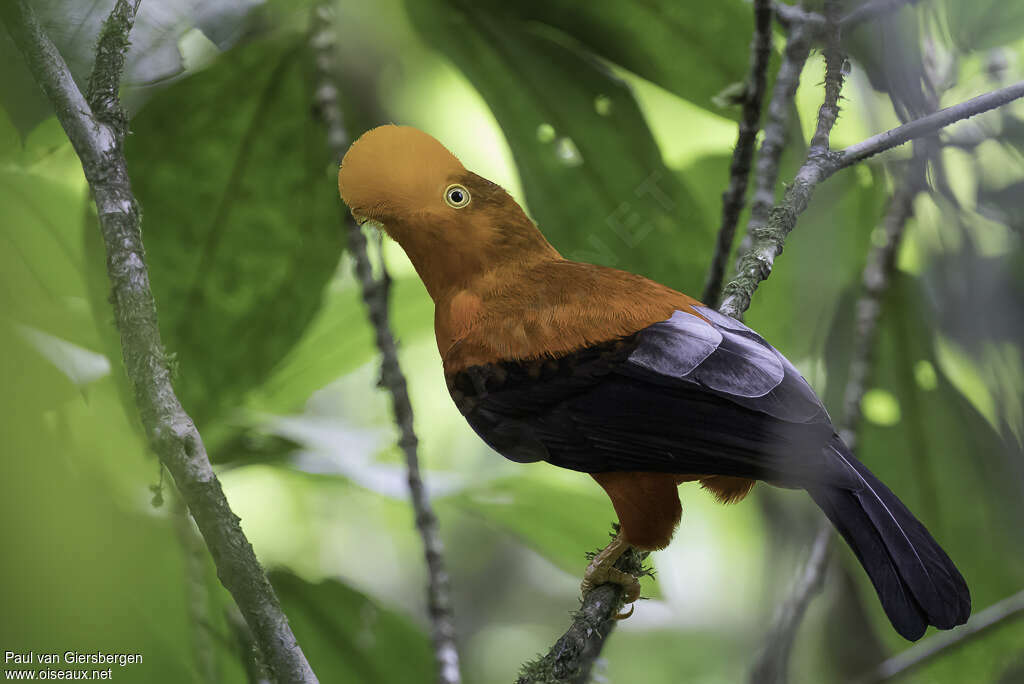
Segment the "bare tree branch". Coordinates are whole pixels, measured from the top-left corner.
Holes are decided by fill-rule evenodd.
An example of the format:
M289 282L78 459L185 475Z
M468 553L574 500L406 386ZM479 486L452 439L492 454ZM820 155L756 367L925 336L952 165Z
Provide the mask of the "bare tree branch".
M858 680L858 684L874 684L900 677L930 662L936 658L946 655L994 629L1024 616L1024 589L1004 599L973 615L968 622L954 631L940 632L913 645L897 655L882 662L875 670Z
M760 128L760 119L766 84L767 71L772 49L771 0L755 0L753 7L755 23L754 34L751 44L750 67L744 94L742 115L730 167L730 181L727 189L722 196L722 217L715 248L701 300L713 306L716 302L720 292L726 264L731 251L740 214L743 208L757 135Z
M999 107L1024 96L1024 81L1020 81L1009 86L992 91L938 111L867 139L843 150L830 160L827 175L880 153L901 145L913 139L929 136L952 124Z
M587 684L595 661L599 656L607 638L613 630L617 622L615 618L622 608L623 588L614 584L602 584L591 589L583 595L581 608L573 614L571 626L554 644L546 654L522 666L516 684ZM641 575L644 571L642 564L648 554L629 548L615 564L616 568L633 575Z
M347 214L343 220L357 280L360 284L369 319L375 330L376 342L381 355L381 384L390 393L394 416L400 435L399 444L405 455L411 500L416 514L416 525L422 540L429 579L427 597L439 681L443 684L459 684L461 677L450 594L449 577L446 571L437 520L420 475L418 453L418 440L414 430L412 405L408 393L406 379L400 367L396 344L389 322L388 299L390 279L382 263L380 276L375 278L368 254L366 240L359 226ZM328 145L336 163L340 161L348 146L349 139L345 129L335 81L336 34L331 8L325 4L314 8L311 40L316 56L317 79L317 107L328 129Z
M797 630L811 601L821 590L824 584L824 577L831 546L832 526L824 519L819 526L811 545L808 557L786 600L779 604L767 636L749 675L749 683L754 684L783 684L787 681L790 657Z
M852 451L857 448L857 434L861 421L861 402L868 385L884 294L888 290L907 221L913 216L915 199L919 193L927 189L927 148L923 143L917 147L900 186L896 189L883 223L884 241L870 251L861 278L862 294L855 305L855 330L848 376L844 393L842 439Z
M782 61L778 70L769 103L763 137L757 158L754 176L755 182L750 215L744 237L738 250L739 256L738 263L749 250L752 243L752 236L767 223L770 211L775 203L775 189L778 179L781 157L787 141L787 130L795 96L803 68L809 56L812 32L804 23L790 24ZM791 6L778 4L777 9Z
M862 276L862 293L856 304L856 322L849 373L845 389L842 437L853 450L856 445L856 437L861 419L860 404L867 388L883 298L895 269L895 262L907 222L913 214L913 200L926 186L926 153L923 147L917 150L900 187L896 190L884 220L885 242L871 249ZM799 626L812 599L821 590L833 537L831 525L823 518L812 544L810 556L790 594L780 606L761 651L751 670L749 681L753 683L782 683L787 680L789 659Z
M952 106L872 137L833 154L821 146L821 119L814 139L805 162L779 205L772 210L767 224L752 231L751 249L742 257L736 278L725 287L726 297L720 308L724 313L735 316L746 310L758 285L770 275L775 257L781 253L785 239L795 226L798 217L806 208L815 188L837 171L882 152L903 144L913 139L933 135L945 126L998 107L1024 96L1024 80Z
M134 388L135 400L152 447L174 479L213 556L221 582L231 592L279 682L313 682L317 681L285 618L277 598L224 495L199 434L174 393L169 365L160 337L155 306L144 258L138 205L133 195L122 145L127 126L116 94L137 3L119 0L102 30L87 103L76 85L61 55L42 29L27 0L9 0L0 6L8 30L51 104L80 159L95 202L106 249L114 315L120 335L126 372Z
M751 249L741 259L738 275L725 287L725 298L720 308L723 313L734 316L741 315L749 306L751 297L758 284L769 276L775 258L781 251L785 238L795 225L797 217L805 210L815 186L827 177L825 170L829 153L829 135L838 115L838 103L843 81L843 56L839 48L839 37L837 0L826 0L826 15L829 21L828 38L824 52L826 68L825 79L825 99L819 110L816 128L805 160L781 203L772 210L767 225L756 228L749 233L752 239Z

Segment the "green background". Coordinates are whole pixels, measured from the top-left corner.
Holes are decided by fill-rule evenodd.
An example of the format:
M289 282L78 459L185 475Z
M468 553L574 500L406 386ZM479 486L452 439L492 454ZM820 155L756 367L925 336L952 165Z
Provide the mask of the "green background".
M217 462L228 497L274 583L301 643L322 682L427 682L434 677L423 594L426 580L387 398L377 387L376 351L344 245L335 169L315 112L309 3L242 0L144 2L134 34L122 96L132 118L127 153L164 340L176 363L175 387ZM338 81L350 136L387 120L417 126L437 137L471 169L507 187L564 255L639 272L697 296L710 258L739 110L714 97L746 76L752 19L746 1L635 0L626 2L389 0L336 5ZM167 481L154 508L159 469L143 438L121 365L95 215L77 159L5 34L0 43L0 409L0 650L140 652L144 663L115 669L114 682L246 681L231 605ZM935 191L918 198L883 315L858 454L919 515L963 570L978 610L1024 587L1021 437L1024 433L1024 109L1015 106L953 128ZM505 461L478 441L448 399L432 334L432 304L399 247L385 241L382 254L393 277L393 321L412 395L425 475L440 516L466 682L504 682L567 627L587 551L603 545L614 514L602 492L585 475ZM776 607L805 556L817 515L804 494L761 487L743 504L722 508L691 484L683 487L684 520L671 547L652 556L658 580L644 580L647 600L615 631L596 669L601 682L743 681ZM746 319L794 362L839 416L859 277L907 149L839 173L818 190ZM919 112L921 67L941 75L943 106L1022 78L1024 14L1015 3L943 0L918 4L845 37L853 62L832 144L838 148L899 123L897 112ZM889 626L863 573L844 545L797 636L792 681L844 681L906 645ZM1024 624L1006 626L906 678L917 682L1016 681L1023 663ZM88 73L96 33L112 2L37 0L37 10L81 84ZM813 53L801 80L781 178L792 178L821 100L822 60ZM654 181L664 202L637 190Z

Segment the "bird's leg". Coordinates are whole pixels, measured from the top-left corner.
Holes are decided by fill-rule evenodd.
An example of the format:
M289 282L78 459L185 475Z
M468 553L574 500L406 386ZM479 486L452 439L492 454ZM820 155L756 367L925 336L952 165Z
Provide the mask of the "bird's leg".
M584 594L599 585L607 583L622 585L624 591L623 600L625 604L631 604L639 598L641 590L640 583L636 577L613 567L615 563L630 546L620 531L605 548L595 555L589 564L584 574L584 578L581 584L581 590ZM632 606L628 613L619 614L615 619L623 619L629 617L633 611Z

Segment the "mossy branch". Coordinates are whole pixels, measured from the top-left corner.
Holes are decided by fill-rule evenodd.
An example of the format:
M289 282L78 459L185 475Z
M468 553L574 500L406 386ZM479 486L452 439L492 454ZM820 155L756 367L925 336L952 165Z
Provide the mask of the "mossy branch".
M76 85L65 62L40 25L28 0L5 0L0 9L7 28L38 83L51 102L59 120L80 159L95 203L106 252L114 317L120 336L125 369L151 446L174 479L214 559L220 580L235 600L277 681L309 684L317 680L295 638L273 590L220 486L197 428L182 407L171 384L171 371L159 332L156 307L150 285L140 227L141 212L133 194L122 147L128 127L117 94L138 2L118 0L101 33L87 101Z
M750 68L744 93L742 115L730 167L730 183L722 197L722 216L714 251L701 300L714 307L719 296L727 261L731 251L740 214L743 208L760 121L772 45L772 12L770 0L755 0L754 5L755 30L751 45Z
M515 684L584 684L589 681L594 662L599 656L606 640L617 623L616 617L623 607L623 587L613 584L602 584L591 589L582 596L580 608L573 615L572 623L563 635L559 637L547 653L523 665ZM631 575L640 576L651 572L642 565L648 554L629 548L613 566ZM619 527L613 526L612 537L617 533Z

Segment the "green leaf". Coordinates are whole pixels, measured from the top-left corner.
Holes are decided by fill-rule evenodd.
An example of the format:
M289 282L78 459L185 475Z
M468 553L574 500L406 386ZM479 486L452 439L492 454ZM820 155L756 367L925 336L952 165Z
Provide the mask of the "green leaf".
M944 0L947 24L957 47L966 52L989 49L1019 40L1024 30L1024 4L1017 2L1005 2L1001 0Z
M737 120L740 112L738 107L723 108L714 103L714 97L734 84L745 82L748 71L749 49L753 28L753 17L750 4L737 0L724 0L712 3L680 2L673 0L645 0L641 2L599 2L581 3L570 0L529 0L513 3L487 0L473 4L497 16L504 25L508 19L545 24L569 36L589 51L650 81L701 107Z
M193 0L163 0L160 4L147 5L142 3L131 31L131 45L127 53L123 86L151 85L179 74L184 70L178 41L191 29L199 28L223 50L238 38L245 15L263 0L219 0L215 2L197 3ZM115 4L115 0L34 0L32 4L41 23L64 57L76 80L84 85L94 63L96 43L102 26Z
M0 345L4 359L4 378L16 386L22 401L34 406L51 408L74 396L78 391L109 372L110 364L104 356L95 352L103 348L86 299L85 265L80 236L82 224L79 192L44 176L11 165L0 170L0 206L4 207L5 219L0 225Z
M889 95L897 113L902 120L923 116L929 113L933 107L931 102L932 96L925 87L925 60L920 27L922 21L919 8L908 3L898 11L887 12L875 20L866 22L843 37L843 46L867 76L873 88Z
M543 232L567 257L642 272L667 284L692 291L700 287L711 242L712 220L703 216L691 193L666 167L630 89L599 62L565 43L565 37L540 26L500 15L466 3L432 0L406 3L414 23L428 42L453 60L485 98L507 138L522 178L527 204ZM686 242L679 241L686 223Z
M498 479L475 486L439 501L438 506L453 506L480 516L512 534L559 567L573 575L580 575L586 565L584 551L600 548L608 542L606 534L617 518L608 499L599 487L574 475L559 477L548 471L545 477L522 476Z
M270 574L271 581L282 603L296 636L319 679L325 682L358 682L362 684L433 681L435 667L429 641L424 632L405 617L384 608L368 597L345 584L335 580L326 580L313 584L289 572L278 570Z
M4 221L0 223L0 303L5 316L43 329L50 333L92 346L98 342L82 296L85 292L83 254L80 238L82 220L78 209L81 200L78 194L64 185L39 175L16 168L0 169L0 206L4 207Z
M160 683L199 681L191 665L188 619L180 551L168 519L159 512L146 510L145 476L156 480L156 462L143 460L144 444L122 429L118 402L104 402L102 409L78 399L72 411L88 421L101 440L95 443L72 430L82 425L62 409L54 410L50 421L24 403L20 392L5 391L0 399L5 421L3 428L7 457L0 462L0 513L5 521L4 548L18 563L8 563L0 573L0 600L4 607L4 619L0 623L0 640L19 645L8 649L63 653L68 650L143 654L140 664L112 665L114 679ZM125 490L105 475L103 460L119 479L134 480L134 489Z
M218 0L214 2L197 2L193 0L163 0L158 3L141 3L131 34L131 44L126 55L122 98L129 110L134 110L152 94L155 86L166 84L186 69L179 43L191 32L201 32L221 50L227 49L243 35L249 14L264 0ZM41 24L62 55L79 87L84 91L95 59L95 50L101 27L115 5L114 0L32 0L31 4ZM53 110L32 79L5 32L0 38L0 55L5 65L5 78L0 81L0 102L9 107L13 118L21 131L26 132Z
M153 99L133 122L133 135L127 140L127 153L134 189L144 211L143 229L152 284L159 311L162 335L169 352L177 356L179 396L190 413L204 421L237 404L246 391L259 384L297 341L318 309L323 288L334 272L341 250L340 207L323 129L310 123L310 56L293 42L261 42L228 53L210 68L175 84Z
M359 289L353 278L347 278L335 284L325 296L323 305L303 336L263 384L250 395L247 407L260 412L286 413L295 410L314 392L326 384L376 358L378 352ZM398 277L391 283L390 314L397 339L407 339L433 331L433 310L425 296L423 286L416 275Z
M1024 537L1017 522L1024 513L1018 497L1022 480L1020 447L1000 436L987 420L950 384L936 356L934 337L935 324L926 317L927 300L918 280L897 273L884 300L880 328L868 389L887 393L900 411L896 420L863 422L859 431L858 457L883 481L892 488L941 543L967 579L975 605L984 606L1018 589L1024 582ZM831 406L838 408L847 377L854 311L854 293L847 293L830 333L828 349L828 396ZM934 384L920 385L915 372L923 360L934 370ZM875 615L884 621L878 608Z

